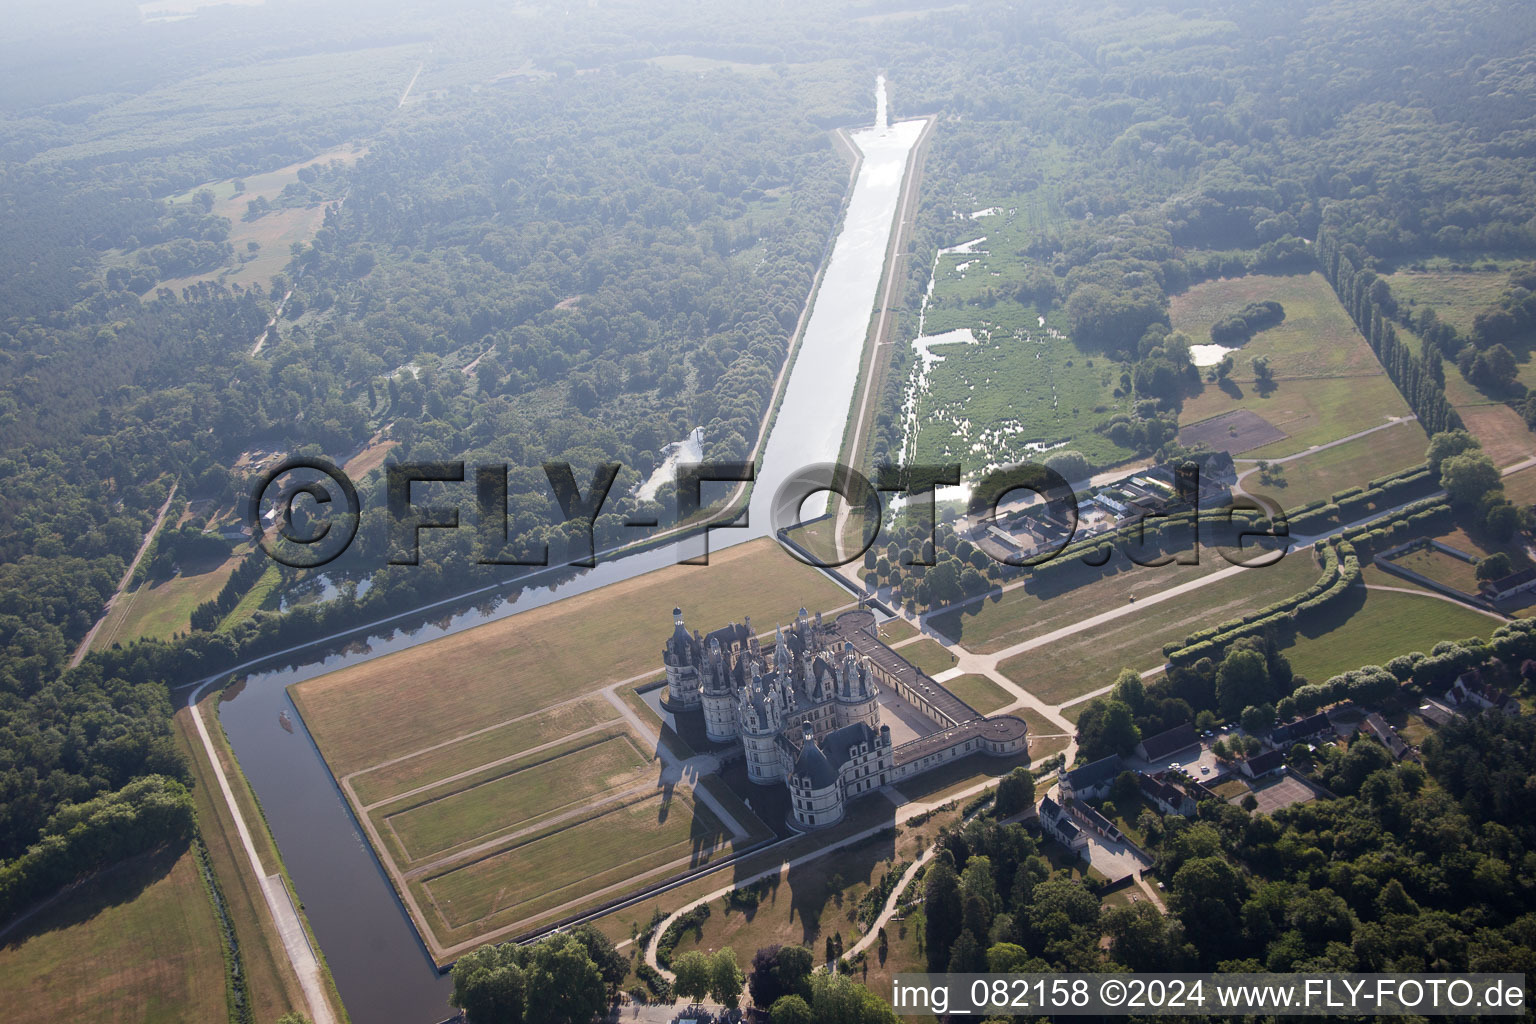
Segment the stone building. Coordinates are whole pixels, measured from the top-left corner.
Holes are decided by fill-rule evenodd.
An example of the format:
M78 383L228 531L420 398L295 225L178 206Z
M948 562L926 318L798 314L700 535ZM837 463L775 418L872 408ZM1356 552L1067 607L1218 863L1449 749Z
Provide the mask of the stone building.
M974 752L1005 756L1027 750L1027 726L1013 715L986 719L877 639L872 612L849 612L829 624L801 609L793 624L775 629L770 647L761 643L747 619L703 635L687 630L681 609L674 609L674 630L662 650L668 689L664 704L673 714L701 716L708 741L740 744L749 780L759 785L787 785L796 827L819 828L841 821L847 801ZM933 731L896 747L881 716L881 694L926 718Z

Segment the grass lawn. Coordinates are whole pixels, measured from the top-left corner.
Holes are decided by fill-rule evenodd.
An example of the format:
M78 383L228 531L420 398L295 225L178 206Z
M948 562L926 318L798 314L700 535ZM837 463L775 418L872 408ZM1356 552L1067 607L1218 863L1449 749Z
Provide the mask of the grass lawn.
M1084 575L1095 580L1075 588L1037 594L1024 587L1015 587L960 609L936 615L929 620L934 628L972 652L987 654L1074 623L1126 603L1132 597L1141 598L1190 581L1229 565L1216 552L1202 549L1200 565L1135 566L1126 559L1117 557L1114 564L1125 567L1107 576L1084 571Z
M1429 439L1417 421L1410 421L1298 459L1278 467L1283 473L1284 486L1261 483L1257 472L1244 478L1243 487L1249 493L1273 499L1283 508L1293 508L1355 486L1363 486L1373 479L1423 463Z
M1029 753L1007 757L996 757L983 754L976 754L944 764L894 786L895 790L910 800L920 800L926 802L943 801L958 795L961 791L986 780L1001 778L1016 767L1028 766L1035 755L1032 748Z
M0 991L12 1017L76 1021L156 1021L195 1024L226 1020L225 974L220 930L191 849L163 850L134 858L95 876L0 939Z
M980 674L967 674L949 680L941 685L958 696L973 708L982 714L987 715L1013 702L1015 698L1008 692L984 675Z
M880 638L888 645L892 645L919 635L917 628L908 620L900 618L893 618L879 625L878 629ZM1533 491L1536 491L1536 474L1532 478Z
M376 822L382 821L399 842L405 862L415 862L500 833L515 830L538 818L586 803L619 788L644 783L651 762L622 727L577 738L560 746L409 798L375 813Z
M411 884L428 910L430 926L446 946L502 925L550 915L564 904L596 899L600 889L685 870L729 853L732 839L724 827L683 785L668 792L657 790L635 799L606 806L578 823L564 822L490 855Z
M108 619L97 633L93 646L98 649L105 649L115 642L125 643L136 638L169 639L177 633L190 631L190 614L200 604L215 598L240 562L244 554L237 554L205 564L188 565L180 575L152 584L147 581L126 594L114 607Z
M1236 409L1249 409L1291 436L1242 454L1243 458L1274 458L1295 454L1315 445L1326 443L1385 423L1390 418L1411 415L1411 411L1384 372L1376 376L1326 377L1281 381L1275 390L1261 397L1249 383L1232 384L1233 395L1207 383L1200 394L1185 400L1180 418L1181 427Z
M924 638L901 648L898 653L907 661L928 675L933 676L953 668L958 659L947 649L935 640Z
M819 572L793 559L772 540L765 539L715 552L708 566L675 565L313 679L295 687L292 692L311 734L338 776L488 725L532 713L566 699L660 669L661 647L671 631L671 608L681 605L690 627L706 632L749 615L761 630L791 620L799 607L828 610L848 604L847 593Z
M1507 554L1516 570L1531 565L1530 560L1518 538L1506 543L1475 539L1459 526L1439 534L1434 538L1449 546L1479 559L1500 552Z
M605 722L618 722L618 714L607 701L597 695L546 709L541 712L490 728L474 736L405 756L350 777L349 781L360 803L367 807L406 791L488 763L515 751L526 750Z
M1434 548L1423 548L1418 550L1405 553L1392 559L1394 564L1407 570L1412 571L1451 588L1467 593L1476 594L1478 586L1474 565Z
M1193 631L1259 608L1307 589L1320 575L1308 552L1293 552L1273 566L1243 570L1230 577L1052 643L1047 649L1027 651L1003 662L998 668L1004 675L1047 703L1059 703L1111 684L1120 670L1128 667L1141 671L1164 663L1161 647L1167 641L1181 640Z
M1514 503L1527 505L1536 503L1536 467L1531 467L1509 475L1503 478L1504 489L1507 497Z
M1417 651L1428 652L1439 640L1458 640L1474 636L1487 637L1498 625L1497 619L1436 597L1368 590L1352 614L1322 635L1302 635L1283 651L1295 673L1317 683L1341 673L1369 665L1380 665L1399 655Z
M841 933L846 948L852 946L862 934L857 918L858 901L900 861L909 862L916 856L915 832L896 837L888 834L873 836L855 845L782 872L771 884L758 906L749 910L729 908L723 899L711 905L711 915L699 934L688 932L676 947L678 953L693 949L712 951L730 945L744 970L749 970L756 950L774 944L802 944L811 946L818 960L823 955L825 936Z
M1222 387L1206 383L1200 393L1186 400L1179 421L1185 426L1234 409L1246 407L1291 436L1250 453L1245 457L1274 457L1294 453L1382 423L1386 417L1408 415L1409 410L1321 274L1315 272L1304 275L1255 275L1201 283L1170 299L1173 329L1185 332L1195 344L1208 343L1211 324L1254 301L1275 300L1285 308L1285 322L1258 334L1233 355L1236 366L1232 381ZM1252 385L1251 360L1265 355L1277 379L1276 389L1262 397Z

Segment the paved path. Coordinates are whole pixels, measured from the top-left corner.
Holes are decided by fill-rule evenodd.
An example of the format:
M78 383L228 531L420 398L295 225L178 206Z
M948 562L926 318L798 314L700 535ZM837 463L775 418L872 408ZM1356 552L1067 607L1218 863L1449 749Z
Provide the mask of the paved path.
M97 633L105 622L131 582L140 563L161 527L177 490L178 483L174 482L156 517L132 560L127 567L116 590L108 600L101 615L79 644L69 662L69 667L78 666L88 651Z
M336 1024L337 1018L327 997L319 963L281 876L264 871L249 828L235 799L227 776L197 702L224 675L220 675L196 688L188 697L187 706L225 802L229 810L253 874L259 879L264 898L281 940L283 948L302 988L310 1017L315 1024Z

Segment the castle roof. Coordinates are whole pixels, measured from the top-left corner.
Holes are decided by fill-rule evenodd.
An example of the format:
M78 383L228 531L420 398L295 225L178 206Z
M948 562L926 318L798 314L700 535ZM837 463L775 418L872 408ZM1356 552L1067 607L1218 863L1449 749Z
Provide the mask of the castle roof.
M828 733L824 738L823 746L830 761L840 769L852 756L850 751L860 744L875 745L878 741L876 731L864 722L856 722Z
M812 789L825 789L836 784L839 774L814 739L810 738L803 743L795 761L794 774L808 781Z

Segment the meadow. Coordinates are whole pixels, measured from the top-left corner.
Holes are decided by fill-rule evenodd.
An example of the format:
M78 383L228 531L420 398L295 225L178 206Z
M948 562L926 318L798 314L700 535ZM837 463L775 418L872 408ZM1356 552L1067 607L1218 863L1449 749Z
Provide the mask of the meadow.
M1210 325L1252 302L1274 300L1284 306L1286 317L1282 324L1262 331L1233 354L1235 366L1231 379L1222 384L1204 383L1199 393L1185 399L1179 423L1187 426L1237 408L1250 409L1290 436L1244 455L1248 458L1268 458L1292 454L1386 422L1390 418L1410 415L1409 409L1320 273L1303 275L1255 275L1200 283L1171 299L1170 316L1174 328L1187 334L1195 344L1209 343ZM1265 393L1255 386L1250 363L1259 356L1267 357L1277 385Z
M0 985L13 1015L39 1016L72 1021L155 1021L170 1024L200 1024L227 1019L222 938L192 850L162 848L122 863L67 891L34 916L6 931L0 939Z
M1280 478L1276 483L1262 483L1257 472L1244 478L1243 489L1249 493L1271 499L1282 508L1294 508L1375 479L1424 463L1429 438L1416 421L1408 421L1334 447L1310 454L1279 466Z

